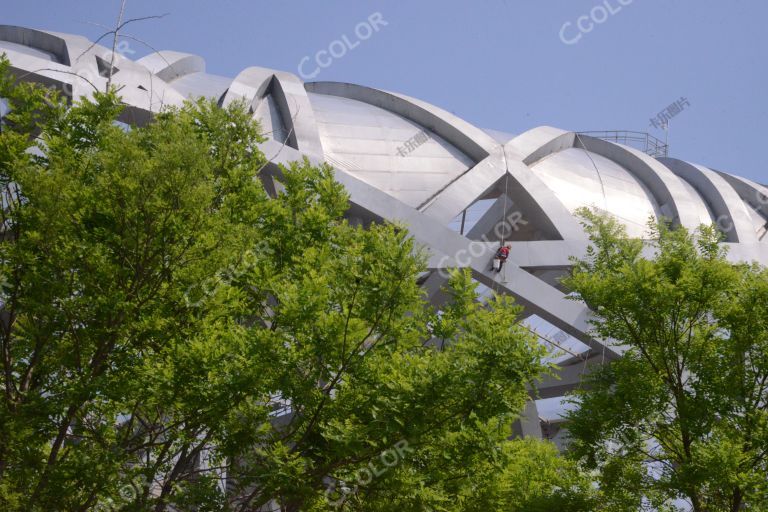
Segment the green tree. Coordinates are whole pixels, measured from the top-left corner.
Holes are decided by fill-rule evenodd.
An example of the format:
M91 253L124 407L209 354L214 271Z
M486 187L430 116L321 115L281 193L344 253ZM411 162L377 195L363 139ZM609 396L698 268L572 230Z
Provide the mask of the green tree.
M509 299L497 297L482 307L468 273L454 273L448 291L454 298L440 312L431 308L416 281L424 270L423 258L405 230L393 225L351 226L344 218L348 197L330 169L299 162L281 169L279 195L270 198L262 185L265 156L258 150L259 128L241 104L222 109L205 100L162 112L148 126L122 130L115 122L122 108L114 90L68 106L50 90L16 83L5 74L8 62L0 62L0 93L12 108L0 137L0 183L3 200L0 250L2 394L0 405L0 508L7 510L255 510L262 505L278 503L286 510L477 510L556 502L583 511L590 488L571 463L559 459L550 445L529 441L506 442L510 425L528 398L527 386L544 371L541 346L515 321L519 310ZM529 473L547 475L527 485Z
M582 210L593 246L565 284L596 311L595 333L624 348L624 357L590 374L584 387L573 396L578 408L568 415L572 454L600 474L600 485L611 507L628 510L672 507L674 499L685 499L695 511L767 510L768 398L768 271L755 265L728 263L718 230L702 226L694 235L681 228L670 229L665 223L651 224L652 257L644 257L642 241L628 239L623 229L615 220Z

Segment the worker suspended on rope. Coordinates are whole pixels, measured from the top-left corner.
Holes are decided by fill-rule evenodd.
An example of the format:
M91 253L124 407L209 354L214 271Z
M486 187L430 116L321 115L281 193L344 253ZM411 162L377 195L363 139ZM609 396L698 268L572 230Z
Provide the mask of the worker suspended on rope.
M494 257L493 261L493 265L492 269L496 271L497 273L501 271L503 265L506 261L509 255L510 249L510 245L508 244L506 245L502 245L497 251Z

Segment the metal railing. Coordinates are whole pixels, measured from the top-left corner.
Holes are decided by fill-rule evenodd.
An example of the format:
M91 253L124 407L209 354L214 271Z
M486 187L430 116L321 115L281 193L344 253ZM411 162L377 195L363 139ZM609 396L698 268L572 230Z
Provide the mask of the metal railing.
M627 145L642 151L655 158L663 157L667 157L669 148L668 144L646 132L642 132L623 130L608 130L604 131L585 131L577 133L608 141Z

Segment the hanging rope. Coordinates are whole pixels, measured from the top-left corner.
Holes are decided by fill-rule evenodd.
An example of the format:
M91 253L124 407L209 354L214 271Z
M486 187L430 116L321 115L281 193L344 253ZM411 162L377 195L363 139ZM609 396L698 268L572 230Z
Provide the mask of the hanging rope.
M505 182L503 195L504 195L503 207L503 211L501 220L502 228L500 236L501 238L500 242L499 251L505 244L505 240L507 233L507 213L508 191L509 172L506 168L505 177ZM503 268L504 261L500 261L500 267L499 272L504 271L504 278L506 275L506 269ZM494 262L498 254L494 256ZM495 278L494 280L494 289L495 287ZM502 282L506 282L505 278Z
M502 230L501 239L501 246L504 246L506 229L507 210L508 190L509 171L507 170L505 174L504 202L503 211L502 222L504 225Z
M579 354L569 349L521 322L520 325L532 334L542 341L570 355L578 360L583 361L582 369L579 373L577 389L581 388L584 375L586 373L589 357L589 351L585 354ZM506 240L508 197L508 190L509 172L507 168L505 176L504 195L503 212L501 221L504 225L501 233L501 243L500 248L504 246ZM594 161L587 151L579 134L576 134L583 149L594 167L600 181L606 210L607 210L607 199L604 184L598 168ZM491 289L495 294L499 294L498 284L495 279L492 282ZM602 362L604 363L605 357L605 347L603 344Z

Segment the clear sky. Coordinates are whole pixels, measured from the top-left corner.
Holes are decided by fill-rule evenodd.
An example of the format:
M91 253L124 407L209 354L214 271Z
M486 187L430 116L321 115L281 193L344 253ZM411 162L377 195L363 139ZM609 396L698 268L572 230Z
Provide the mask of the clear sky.
M768 183L768 38L768 3L764 0L475 0L362 1L358 0L127 0L127 17L169 13L166 18L133 24L125 30L159 49L173 49L203 56L211 73L233 76L247 66L256 65L298 73L298 66L305 56L305 73L316 71L315 54L346 36L353 50L334 49L338 57L314 79L351 82L404 93L449 110L477 126L516 133L544 124L570 130L621 129L647 131L663 139L664 132L651 126L650 120L679 100L683 107L669 123L670 155ZM1 0L0 22L98 37L103 30L89 23L113 24L120 0ZM364 41L356 36L355 27L377 11L386 23ZM150 52L136 42L130 42L132 59Z

